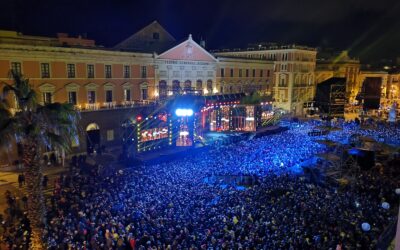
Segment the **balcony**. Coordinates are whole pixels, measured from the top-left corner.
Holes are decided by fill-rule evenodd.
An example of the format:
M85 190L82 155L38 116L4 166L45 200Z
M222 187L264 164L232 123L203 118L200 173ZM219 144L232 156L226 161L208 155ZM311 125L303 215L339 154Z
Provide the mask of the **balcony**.
M88 110L98 110L100 108L100 104L98 103L87 103L86 105L85 103L85 108L83 109Z
M86 103L82 105L75 105L76 110L83 111L81 112L92 111L104 110L119 109L131 108L145 106L157 105L156 101L152 100L143 100L139 101L122 101L121 103L113 102L95 103Z
M103 103L103 107L105 107L107 109L112 109L116 107L116 102L115 101L113 102L107 102Z

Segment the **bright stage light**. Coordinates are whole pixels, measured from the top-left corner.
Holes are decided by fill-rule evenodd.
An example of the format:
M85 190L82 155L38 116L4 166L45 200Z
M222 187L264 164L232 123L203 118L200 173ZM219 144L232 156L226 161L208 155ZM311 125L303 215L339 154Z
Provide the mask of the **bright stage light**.
M188 136L189 134L190 133L186 131L182 131L181 133L180 131L180 136Z
M176 109L175 114L180 117L185 117L194 115L193 114L193 110L191 109Z

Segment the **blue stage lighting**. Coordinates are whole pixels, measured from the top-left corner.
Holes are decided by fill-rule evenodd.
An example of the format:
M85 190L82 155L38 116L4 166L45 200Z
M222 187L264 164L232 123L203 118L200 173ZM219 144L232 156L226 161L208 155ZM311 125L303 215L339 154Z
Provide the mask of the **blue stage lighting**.
M180 117L183 117L192 116L194 112L193 111L192 109L182 109L178 108L177 110L176 108L175 114Z

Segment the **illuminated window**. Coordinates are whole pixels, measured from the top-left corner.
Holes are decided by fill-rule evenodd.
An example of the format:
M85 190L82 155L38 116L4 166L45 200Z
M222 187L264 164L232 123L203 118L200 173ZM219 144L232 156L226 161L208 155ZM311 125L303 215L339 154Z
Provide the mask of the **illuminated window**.
M21 67L21 63L19 62L12 62L11 65L11 69L14 74L21 74L22 72Z
M141 69L141 78L147 78L147 67L146 66L142 66Z
M94 76L94 65L92 64L88 64L87 67L87 78L94 78L95 74Z
M256 75L256 70L254 68L252 71L252 77L255 77Z
M125 65L124 68L124 78L130 78L130 66L129 65Z
M92 90L89 90L88 93L88 103L90 104L94 104L96 101L96 91Z
M68 102L71 104L76 105L77 103L77 92L73 91L69 91L71 92L68 92Z
M75 64L67 64L67 77L70 78L75 78Z
M43 103L46 104L51 104L52 102L52 93L50 92L44 92L43 95Z
M50 68L49 63L41 63L41 77L44 78L50 78Z
M239 77L242 77L242 69L239 69Z
M124 101L130 101L131 99L131 93L130 89L124 89Z
M110 129L112 130L107 130L107 141L113 141L114 139L114 130Z
M105 78L111 78L112 76L112 69L111 65L105 65Z
M196 90L200 90L201 92L202 88L202 80L197 80L196 85Z

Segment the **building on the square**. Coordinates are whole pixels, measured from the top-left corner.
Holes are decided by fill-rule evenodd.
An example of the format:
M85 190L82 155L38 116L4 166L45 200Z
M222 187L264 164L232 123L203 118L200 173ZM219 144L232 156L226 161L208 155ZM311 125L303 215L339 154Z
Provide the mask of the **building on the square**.
M293 114L300 115L303 113L303 104L312 100L314 96L315 88L315 76L316 56L317 52L316 49L303 46L294 45L280 46L263 43L251 46L245 50L236 49L232 50L215 51L214 54L218 56L242 58L261 60L273 62L273 77L271 82L272 86L271 88L274 100L274 106L292 112Z
M326 50L318 51L317 60L315 74L315 79L316 85L327 80L331 78L342 77L346 78L346 97L350 103L354 103L356 97L360 89L358 78L360 71L360 62L358 59L352 58L349 56L347 51L335 52L330 51Z

